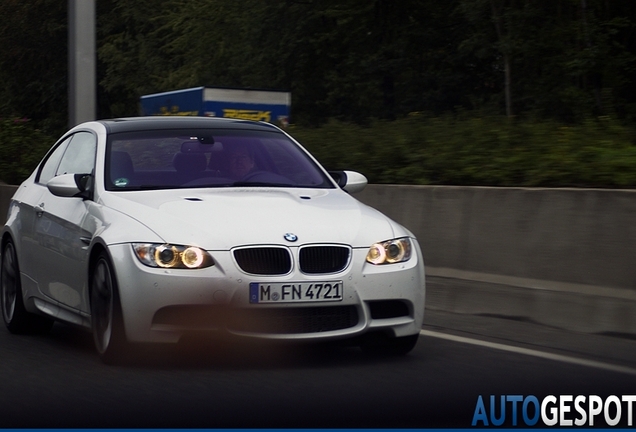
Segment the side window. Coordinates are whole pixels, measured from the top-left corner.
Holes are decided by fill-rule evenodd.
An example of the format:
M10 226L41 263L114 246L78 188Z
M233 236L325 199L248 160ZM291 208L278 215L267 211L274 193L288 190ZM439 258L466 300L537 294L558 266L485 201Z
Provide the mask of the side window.
M70 143L67 148L56 172L56 176L64 174L89 174L93 172L95 162L96 146L96 138L91 133L85 132L80 132L73 135Z
M56 175L56 172L61 159L71 139L71 136L57 146L48 157L45 161L41 169L37 179L37 183L45 184L52 178Z

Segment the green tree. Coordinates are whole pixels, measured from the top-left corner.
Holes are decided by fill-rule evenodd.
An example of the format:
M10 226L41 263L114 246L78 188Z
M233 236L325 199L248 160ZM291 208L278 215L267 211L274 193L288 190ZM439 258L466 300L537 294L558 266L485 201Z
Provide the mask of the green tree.
M491 60L491 73L484 72L483 87L492 89L476 99L483 104L492 101L501 101L508 115L532 112L547 118L557 118L565 120L579 120L591 114L605 114L610 108L604 100L615 102L619 95L623 95L628 82L633 82L634 58L633 33L635 17L633 3L625 0L610 1L594 0L460 0L458 12L465 17L472 29L460 46L467 59ZM632 91L628 98L636 96Z
M28 177L44 155L54 142L54 140L41 131L35 128L33 124L23 119L0 119L0 180L6 183L15 185L19 184Z
M161 35L158 30L160 17L164 10L165 0L98 0L97 5L97 40L99 96L100 117L134 116L139 114L139 96L161 90L157 84L171 74L176 66L174 60L163 56Z
M9 117L26 117L46 129L57 132L67 125L68 110L67 39L67 6L65 1L53 0L3 0L0 4L0 14L3 18L0 28L0 79L3 83L0 87L0 116Z

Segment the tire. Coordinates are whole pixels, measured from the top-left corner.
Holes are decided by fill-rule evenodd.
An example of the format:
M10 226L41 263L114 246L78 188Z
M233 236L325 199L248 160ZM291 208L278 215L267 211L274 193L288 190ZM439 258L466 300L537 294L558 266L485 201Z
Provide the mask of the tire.
M112 267L106 254L102 252L98 257L91 273L90 287L91 325L95 347L102 361L107 364L113 364L120 360L126 349L127 342L125 334L118 290Z
M0 285L2 314L4 322L8 330L14 334L38 334L47 332L53 326L53 320L46 317L30 313L25 309L21 284L20 273L17 256L13 242L9 239L4 246L0 268Z
M391 337L383 333L371 333L364 338L360 346L365 353L376 356L404 356L413 350L419 339L419 333L412 335L400 337Z

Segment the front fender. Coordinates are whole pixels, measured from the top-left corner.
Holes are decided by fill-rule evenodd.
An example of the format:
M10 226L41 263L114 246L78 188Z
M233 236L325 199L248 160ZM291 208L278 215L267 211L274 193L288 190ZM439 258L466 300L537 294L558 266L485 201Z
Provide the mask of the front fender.
M89 206L89 210L85 224L88 231L93 233L91 244L99 242L107 247L111 245L122 243L143 242L151 242L160 243L164 241L158 234L149 228L143 223L125 214L113 209L97 203L93 203Z

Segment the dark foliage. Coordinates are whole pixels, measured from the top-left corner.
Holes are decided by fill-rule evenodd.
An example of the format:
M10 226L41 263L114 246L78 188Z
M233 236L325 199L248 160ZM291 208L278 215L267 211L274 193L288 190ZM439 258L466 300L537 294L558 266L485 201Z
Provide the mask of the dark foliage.
M374 181L388 182L473 184L616 185L632 184L627 174L608 181L603 169L622 174L633 166L631 130L636 118L636 3L632 0L371 0L120 0L98 0L97 5L98 117L138 115L140 95L197 86L212 86L281 89L292 91L292 121L313 143L312 128L321 127L315 137L338 134L338 148L323 156L331 162L332 154L343 154L339 166L352 154L368 160L364 167ZM2 0L0 7L3 24L0 28L0 117L30 119L30 125L56 137L67 125L67 2L58 0ZM377 139L361 153L360 146L368 131L381 134L390 129L399 130L398 144L380 146ZM612 131L623 127L620 149L603 132L609 123ZM560 145L562 138L583 130L570 147ZM372 165L385 157L392 163L389 170ZM590 176L570 164L583 164L598 174ZM318 151L331 143L316 144ZM388 142L396 137L386 132Z

